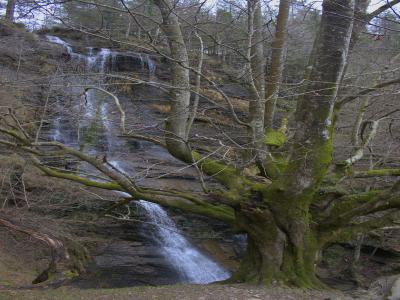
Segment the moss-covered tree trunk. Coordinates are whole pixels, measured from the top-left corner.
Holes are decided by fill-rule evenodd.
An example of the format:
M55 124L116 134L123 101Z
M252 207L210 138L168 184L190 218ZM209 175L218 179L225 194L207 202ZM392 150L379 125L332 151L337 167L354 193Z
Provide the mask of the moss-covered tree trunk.
M268 210L261 212L260 210L250 213L242 214L240 218L248 236L248 243L244 259L241 263L240 268L234 275L231 280L235 282L249 282L268 285L277 282L289 285L293 285L305 287L320 287L321 284L315 275L315 260L319 249L319 244L312 230L309 228L306 220L288 220L284 227L291 228L289 232L284 232L285 229L280 227L275 221L272 213Z
M315 195L332 161L332 113L338 87L346 62L353 22L354 4L353 0L324 0L323 5L323 12L318 35L313 49L306 80L307 84L304 95L298 101L295 116L297 126L292 143L290 158L284 172L270 185L257 191L251 191L249 199L243 200L236 213L240 222L239 226L248 234L248 247L246 257L234 279L238 280L270 283L275 280L302 286L319 286L314 270L316 256L321 244L314 228L310 208Z

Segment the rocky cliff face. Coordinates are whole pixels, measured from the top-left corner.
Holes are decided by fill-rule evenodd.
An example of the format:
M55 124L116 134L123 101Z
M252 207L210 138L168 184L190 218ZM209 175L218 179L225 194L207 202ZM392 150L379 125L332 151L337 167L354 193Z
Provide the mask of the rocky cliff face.
M97 218L110 206L97 198L99 191L91 190L83 192L79 186L50 179L44 184L38 172L21 168L20 178L25 177L26 196L30 206L17 211L11 202L7 208L17 220L22 217L38 230L47 230L46 225L56 236L67 236L85 246L89 251L91 258L90 263L85 266L86 272L73 280L74 284L81 287L117 287L137 285L153 285L177 283L181 278L152 238L153 226L141 215L133 213L131 221L117 220L109 217ZM22 29L5 26L0 27L1 51L4 55L0 65L0 71L5 70L14 76L34 83L26 92L26 96L19 100L21 104L32 103L32 89L38 90L35 99L37 111L31 115L32 121L41 116L42 105L47 96L47 87L50 79L47 75L55 76L52 82L56 84L62 84L66 82L68 72L81 74L90 57L101 59L106 52L101 44L91 48L82 40L65 39L67 44L50 42L46 36L26 32ZM232 247L234 236L225 225L200 218L182 215L176 211L169 211L189 240L203 252L231 270L235 268L239 252ZM170 157L163 150L148 143L127 141L126 146L130 154L117 157L133 162L135 170L145 170L152 161L166 160L155 170L149 170L149 176L145 179L149 185L156 183L160 186L194 189L200 188L195 181L196 173L191 170L174 174L174 169L183 167L177 160L170 161ZM140 77L159 76L155 68L156 59L144 53L125 52L115 49L107 52L103 71L128 73ZM154 122L148 118L156 119L160 117L158 112L150 110L145 99L166 99L167 95L153 88L137 87L133 96L140 99L126 112L135 115L136 124L149 124ZM54 90L50 95L51 109L57 106L58 101L68 103L72 97L62 91ZM58 120L60 128L73 127L73 120L63 120L56 110L51 112L52 118ZM51 139L53 125L49 120L45 123L43 139ZM104 133L99 135L99 150L107 149L107 138ZM8 174L10 170L18 167L21 162L1 167L1 174ZM2 46L16 41L21 44L21 52ZM101 197L114 201L120 200L119 196L111 193L106 193ZM127 105L133 100L129 96L120 94L123 104ZM35 269L35 254L31 254L28 265ZM10 245L3 250L12 253L19 245ZM173 172L159 181L154 179L159 174ZM64 142L72 141L74 133L63 136ZM118 117L110 110L112 122L118 122ZM160 66L159 70L165 71L168 67ZM18 255L25 256L24 252L17 251ZM10 98L9 103L15 102L15 98ZM25 195L21 194L21 206ZM55 166L63 162L53 162ZM46 198L46 205L41 200ZM57 79L60 73L62 80ZM138 113L138 109L146 113ZM118 218L118 214L111 214Z

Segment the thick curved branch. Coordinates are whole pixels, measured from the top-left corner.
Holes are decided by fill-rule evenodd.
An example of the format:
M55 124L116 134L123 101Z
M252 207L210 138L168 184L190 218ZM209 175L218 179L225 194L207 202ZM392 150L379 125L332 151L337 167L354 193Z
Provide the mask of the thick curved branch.
M335 108L339 111L344 105L349 103L355 100L361 96L366 95L379 89L392 85L396 84L400 84L400 78L398 78L391 80L383 82L382 82L371 87L365 89L354 95L349 96L342 99L336 103Z
M39 160L33 157L31 157L32 164L39 169L48 176L57 178L64 179L82 184L89 187L94 187L103 189L108 190L121 191L125 190L116 182L102 182L91 180L87 178L74 174L58 171L41 164Z
M217 219L225 222L229 224L233 224L235 220L234 212L231 208L205 203L205 202L199 205L185 199L180 199L179 195L175 196L165 196L158 195L151 193L144 192L142 193L138 193L135 198L137 200L144 200L156 203L162 205L179 209L186 212L197 214Z
M157 145L167 149L167 146L164 141L161 140L154 137L143 135L138 134L131 132L129 132L123 135L119 135L119 137L128 138L137 139L150 142Z
M400 0L391 0L393 1L389 1L385 4L378 8L372 12L368 14L366 19L368 22L372 20L372 19L385 11L393 6L398 4L399 2L400 4Z
M352 165L364 157L364 151L371 141L375 136L377 132L380 120L375 120L377 121L373 121L367 122L371 124L371 129L369 133L360 146L358 147L353 155L345 161L345 163L348 167Z
M368 178L375 177L394 176L400 176L400 169L375 169L377 170L358 171L353 172L353 173L351 176L351 177L356 178Z
M374 213L400 207L400 180L390 189L382 191L373 191L352 195L342 197L336 201L337 203L326 218L324 223L322 223L321 228L339 228L348 224L355 218L368 215Z
M0 225L5 227L13 231L17 231L25 234L35 239L40 241L48 246L50 250L51 254L51 258L48 267L32 282L33 284L40 283L46 280L57 271L58 265L62 263L68 262L70 259L69 255L63 243L59 240L49 235L39 231L19 225L17 225L6 219L0 217Z
M326 233L323 239L327 242L339 242L348 241L353 238L355 234L360 233L367 233L377 229L380 229L392 225L398 221L400 217L400 212L397 210L393 211L390 211L379 217L371 218L365 221L356 223L340 228L330 231L328 235Z

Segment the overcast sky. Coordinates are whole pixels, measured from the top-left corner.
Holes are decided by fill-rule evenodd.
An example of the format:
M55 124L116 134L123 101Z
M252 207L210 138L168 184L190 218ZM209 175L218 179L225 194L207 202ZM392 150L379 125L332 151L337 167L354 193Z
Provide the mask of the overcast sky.
M381 6L387 3L387 0L371 0L371 3L368 10L372 11ZM307 4L311 4L312 2L312 7L315 9L319 9L321 8L322 0L317 1L313 1L305 0L306 5ZM0 15L6 14L5 13L5 8L6 0L0 0ZM38 13L35 15L37 16L36 20L38 23L42 23L44 18L44 14ZM207 3L210 8L215 7L215 4L219 1L217 0L207 0ZM279 4L279 0L271 0L269 3L276 6ZM396 4L398 5L393 6L394 9L400 13L400 4Z

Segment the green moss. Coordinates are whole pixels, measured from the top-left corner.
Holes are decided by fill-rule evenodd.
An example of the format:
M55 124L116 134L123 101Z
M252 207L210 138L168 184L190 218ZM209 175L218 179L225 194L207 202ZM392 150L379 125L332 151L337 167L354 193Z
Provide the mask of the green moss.
M68 275L74 277L85 271L85 267L89 262L90 258L89 254L87 250L84 246L77 242L69 239L65 242L67 251L70 257L69 267L68 270L63 273L66 277Z
M103 127L101 120L104 117L102 113L102 108L106 99L106 97L103 93L99 93L99 92L95 90L93 91L88 91L88 93L94 93L94 97L96 97L97 102L96 113L95 118L91 120L91 121L88 126L84 127L83 128L83 134L84 140L85 142L90 144L95 142L98 138L105 130Z
M95 142L98 138L98 137L100 130L100 126L98 125L96 120L94 120L89 124L90 125L82 128L85 143L91 144Z
M329 138L331 139L325 141L325 142L320 145L318 145L315 149L316 154L317 158L317 163L318 163L324 166L328 166L331 164L333 152L333 145L332 138Z
M65 179L80 183L87 186L97 187L98 188L110 190L123 190L121 186L118 183L114 182L103 182L93 181L89 179L73 174L65 173L57 171L52 169L46 168L40 165L36 165L38 168L42 170L45 174L53 177Z
M284 144L286 140L286 136L284 132L281 130L275 130L271 128L268 128L265 133L265 141L264 139L265 144L271 146L280 147Z
M68 271L63 272L64 277L68 279L72 279L80 275L76 272L68 270Z
M197 162L200 169L208 175L214 177L219 180L222 184L231 189L235 189L243 184L243 178L237 169L234 168L216 160L208 158L202 158L200 154L196 152L192 152L193 157L196 163Z
M276 178L284 172L287 166L288 161L287 163L286 157L275 155L272 159L266 162L264 166L270 178Z
M374 199L380 194L383 192L379 191L373 190L368 192L356 194L354 195L350 195L343 197L341 201L334 207L331 213L331 215L336 216L351 210L357 207L362 204L366 203Z
M377 170L372 170L355 172L352 174L356 177L361 178L374 177L393 176L400 176L400 169L375 169Z

